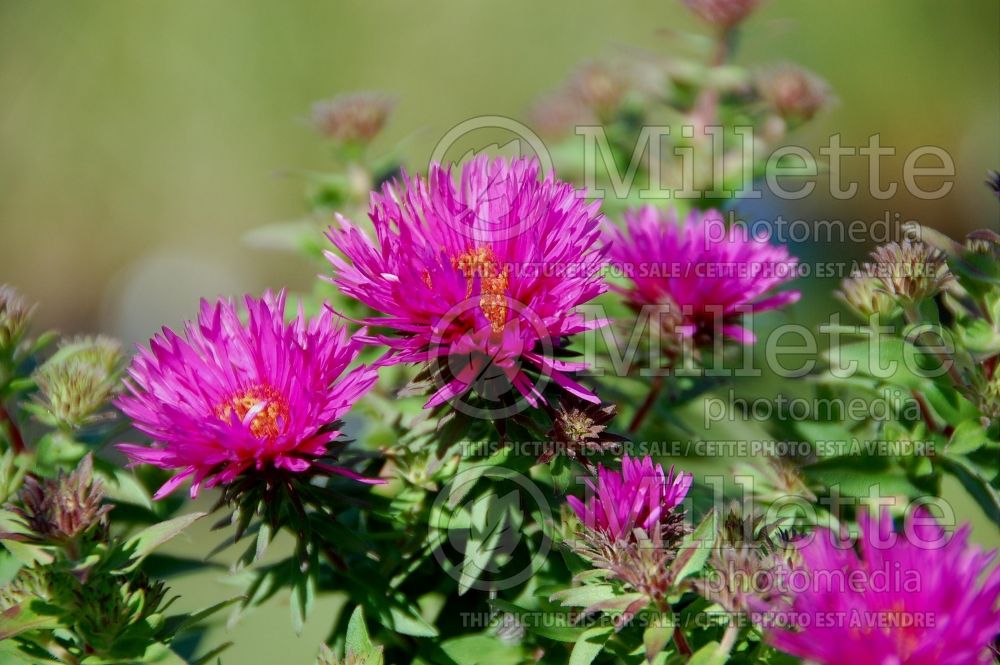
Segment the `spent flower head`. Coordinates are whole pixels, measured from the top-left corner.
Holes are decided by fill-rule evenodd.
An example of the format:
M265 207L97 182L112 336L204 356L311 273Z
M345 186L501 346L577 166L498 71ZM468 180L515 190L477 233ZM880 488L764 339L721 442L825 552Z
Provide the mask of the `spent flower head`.
M377 92L355 92L340 95L328 100L317 102L312 108L312 121L317 130L326 137L338 143L369 143L381 132L395 104L393 97Z
M552 427L548 434L548 447L540 458L539 463L547 462L557 455L562 454L571 459L577 459L588 465L590 456L617 450L626 439L607 430L608 426L616 414L616 406L612 404L594 404L580 400L566 399L552 412L553 420Z
M734 504L725 516L715 544L709 557L707 574L693 584L700 594L732 613L746 613L751 607L750 599L770 602L785 594L780 582L790 573L795 554L790 538L775 525L766 523L764 515Z
M953 279L949 271L944 252L919 241L914 241L907 238L900 242L894 241L878 247L870 253L873 261L865 266L868 275L878 279L886 292L904 306L922 301L935 295Z

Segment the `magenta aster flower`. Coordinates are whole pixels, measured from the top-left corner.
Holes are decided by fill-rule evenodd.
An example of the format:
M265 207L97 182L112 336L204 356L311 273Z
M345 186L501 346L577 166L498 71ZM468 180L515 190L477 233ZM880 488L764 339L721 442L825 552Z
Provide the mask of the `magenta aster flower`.
M622 470L618 471L598 465L596 483L588 479L587 484L594 495L585 503L572 495L566 500L587 529L601 533L611 541L628 540L634 528L641 528L652 537L658 533L658 527L667 523L672 511L685 498L693 480L692 475L680 472L675 475L673 466L666 475L661 465L655 463L651 457L631 458L627 455L622 458Z
M343 256L327 252L335 273L332 280L342 291L382 314L365 322L393 332L371 338L391 348L383 363L430 362L438 385L426 407L435 407L474 388L480 394L521 396L534 407L544 399L539 388L544 377L579 397L597 403L597 398L567 375L587 366L554 358L553 353L566 337L601 324L587 320L577 308L604 291L598 204L588 204L573 187L549 175L540 180L537 159L494 160L480 157L464 165L456 184L449 169L432 164L428 177L405 178L372 195L370 214L377 235L374 241L355 225L340 217L328 237Z
M810 662L832 665L847 663L890 665L967 665L991 662L990 645L1000 630L1000 567L989 570L997 551L984 551L968 543L969 525L963 526L949 538L923 509L908 517L903 533L895 533L888 511L883 512L880 520L863 514L859 519L860 535L858 552L828 530L820 530L800 547L802 579L790 576L790 603L770 610L786 614L797 627L776 628L769 633L773 646Z
M753 343L754 335L740 324L742 315L750 311L757 313L781 307L798 300L800 292L788 291L760 299L768 292L793 278L797 261L784 247L774 246L737 228L727 229L721 214L716 211L691 212L682 224L674 211L664 212L652 205L625 212L625 229L609 224L604 238L610 247L609 257L615 271L631 281L631 287L615 289L626 296L630 305L637 310L645 306L665 307L676 333L701 341L710 340L720 334L743 343Z
M203 300L197 322L187 322L184 338L166 328L150 341L149 349L140 349L129 370L130 380L126 380L127 393L116 402L137 428L154 439L153 447L125 444L119 446L133 461L179 471L155 494L158 499L172 492L185 478L192 477L191 496L202 487L229 484L246 470L272 468L298 473L314 468L362 480L352 471L323 462L329 444L339 435L333 424L376 383L376 371L363 366L348 370L363 346L350 338L345 328L334 326L334 313L328 308L311 320L301 310L291 323L284 323L285 292L264 295L262 301L246 296L247 322L242 323L235 303L223 299L213 305Z

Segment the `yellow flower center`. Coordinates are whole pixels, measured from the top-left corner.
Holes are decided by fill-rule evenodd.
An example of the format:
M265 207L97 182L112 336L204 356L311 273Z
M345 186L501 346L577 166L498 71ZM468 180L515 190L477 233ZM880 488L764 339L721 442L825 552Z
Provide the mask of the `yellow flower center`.
M467 296L471 294L475 278L479 276L480 286L480 296L479 305L484 315L491 322L491 329L495 332L501 332L507 319L507 305L506 294L509 284L509 274L507 269L499 270L497 258L489 246L471 249L451 259L453 267L461 271L468 283ZM425 272L424 281L428 286L432 287L430 274Z
M261 438L274 438L281 434L289 418L289 407L286 399L273 388L263 385L256 385L233 395L229 400L218 405L215 409L216 416L227 423L235 415L242 423L251 411L256 411L249 423L250 432L255 436Z

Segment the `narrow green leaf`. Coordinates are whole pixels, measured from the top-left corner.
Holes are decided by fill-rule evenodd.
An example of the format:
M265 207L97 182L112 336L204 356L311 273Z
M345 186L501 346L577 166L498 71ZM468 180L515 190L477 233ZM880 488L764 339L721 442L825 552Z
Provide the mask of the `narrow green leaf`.
M129 564L124 570L125 572L133 570L150 554L157 548L178 535L194 522L204 517L208 513L200 512L181 516L149 527L131 537L124 545L124 550L129 557Z
M607 627L595 627L584 632L576 642L571 653L568 665L590 665L602 650L606 642L612 633L613 628Z

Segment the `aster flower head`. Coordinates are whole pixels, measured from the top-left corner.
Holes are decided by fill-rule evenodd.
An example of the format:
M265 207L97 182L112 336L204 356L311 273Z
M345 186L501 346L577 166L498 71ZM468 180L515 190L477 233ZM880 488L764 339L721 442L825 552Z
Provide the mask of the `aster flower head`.
M536 159L490 160L484 156L463 164L457 184L449 168L433 164L427 177L405 177L372 195L370 215L377 238L371 239L361 229L342 217L328 235L339 253L326 253L335 271L332 280L343 292L385 316L369 318L366 323L389 330L371 339L391 349L383 363L429 363L437 389L426 405L429 409L452 400L459 409L469 406L456 398L472 391L491 404L489 414L496 416L545 401L542 391L547 380L592 403L599 400L567 375L587 366L552 357L567 337L602 324L585 318L579 307L605 290L600 271L603 253L598 247L600 218L596 204L587 204L573 187L548 175L540 179L540 164Z
M970 528L966 524L949 537L923 508L909 513L903 532L897 533L887 509L878 518L864 514L859 518L860 535L857 552L830 531L821 529L797 549L807 584L795 583L790 599L768 609L801 617L796 626L775 628L768 637L775 647L800 658L825 665L845 663L904 663L916 665L967 665L991 662L990 646L1000 629L1000 569L993 564L997 551L986 552L968 542Z
M661 465L655 463L651 457L633 458L626 455L622 457L621 472L598 465L597 478L586 482L593 495L585 502L571 495L566 499L587 530L600 533L614 541L627 541L634 538L633 530L641 529L655 540L660 536L663 528L673 523L672 519L677 513L673 510L682 502L690 488L693 477L683 472L675 473L674 466L665 474Z
M664 212L652 205L624 212L625 228L608 224L605 236L613 269L632 282L627 288L616 288L636 311L644 307L665 308L677 335L702 343L721 335L745 344L754 342L755 336L740 324L743 313L757 313L782 307L799 300L799 291L786 291L764 298L768 292L794 278L797 261L784 247L775 246L736 227L728 228L718 211L692 211L682 223L674 211Z
M213 304L203 300L197 321L186 323L183 337L166 328L150 341L149 349L140 349L129 370L125 394L115 403L134 421L135 427L153 439L153 447L125 444L118 446L135 462L178 471L156 494L157 499L170 493L187 478L192 478L191 496L195 496L200 488L229 484L245 472L273 469L291 474L318 470L361 479L354 472L325 463L328 447L338 437L337 422L375 383L377 376L373 369L362 366L348 369L363 348L343 326L337 327L329 307L311 319L301 309L289 324L284 321L285 293L266 293L261 300L246 296L247 319L244 324L234 302L222 299Z

